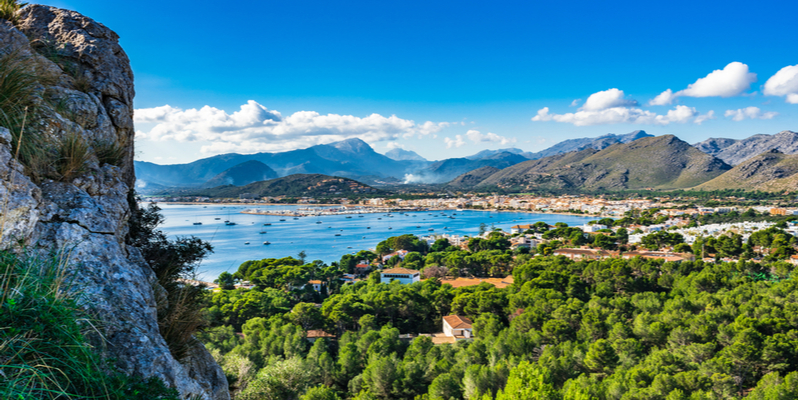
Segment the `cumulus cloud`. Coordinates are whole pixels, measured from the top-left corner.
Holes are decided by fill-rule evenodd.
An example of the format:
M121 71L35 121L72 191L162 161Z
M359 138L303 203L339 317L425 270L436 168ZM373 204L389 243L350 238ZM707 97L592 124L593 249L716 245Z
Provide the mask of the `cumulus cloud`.
M583 106L578 110L583 111L596 111L618 107L634 107L639 105L635 100L629 100L624 98L625 96L624 92L616 88L612 88L604 91L597 92L589 96Z
M702 114L697 116L694 121L698 125L707 120L716 119L714 115L715 114L713 110L709 110L706 114Z
M405 149L405 147L404 145L397 142L389 142L386 144L386 148L390 150L392 150L396 148Z
M745 64L738 62L731 62L721 70L715 70L703 78L698 79L695 83L689 84L687 88L674 93L669 88L653 99L649 101L648 105L666 105L671 104L677 97L730 97L738 95L749 89L752 83L756 81L756 74L749 72L749 67Z
M785 96L785 100L787 103L796 104L798 103L798 65L790 66L792 65L783 68L768 79L763 88L764 95L773 96Z
M223 110L208 106L197 109L181 109L167 105L159 107L134 110L134 123L153 125L149 131L139 130L136 134L137 138L155 141L175 140L180 142L205 141L211 143L200 148L203 153L215 154L229 152L285 151L354 138L359 138L369 143L435 134L450 124L446 122L437 123L429 121L420 124L393 115L388 117L377 114L361 117L333 114L322 115L313 111L300 111L284 117L279 111L270 110L251 99L237 111L229 114Z
M445 145L446 143L446 148L453 148L453 147L457 148L462 146L466 143L462 135L455 135L454 139L447 137L444 138Z
M745 119L772 119L779 114L776 112L763 112L757 107L752 106L741 109L733 110L727 110L724 115L726 117L731 117L733 121L741 121Z
M494 142L503 145L516 142L516 138L507 138L490 132L483 134L476 130L469 130L466 134L467 139L468 139L475 143L486 142Z
M682 105L678 105L673 109L668 111L666 115L660 115L647 110L629 107L613 107L596 111L579 111L574 113L556 114L551 114L548 107L541 108L531 121L553 121L572 124L576 126L584 126L621 123L643 124L666 125L673 122L678 123L685 123L694 119L696 123L700 123L709 118L698 119L699 114L695 108Z

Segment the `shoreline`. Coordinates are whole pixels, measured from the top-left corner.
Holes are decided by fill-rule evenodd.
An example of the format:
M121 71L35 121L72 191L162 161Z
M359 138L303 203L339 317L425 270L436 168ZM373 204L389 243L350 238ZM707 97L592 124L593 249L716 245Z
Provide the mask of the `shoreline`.
M404 212L427 211L459 210L466 211L503 212L538 214L574 216L602 218L622 218L619 216L603 214L599 215L546 211L521 210L501 209L478 209L466 208L462 209L452 208L441 208L429 207L429 208L418 210L404 210ZM159 204L180 205L200 205L207 206L211 205L218 206L225 204L224 207L231 206L254 206L277 207L295 206L314 207L342 207L346 208L367 207L363 205L344 204L304 204L300 205L296 204L251 203L219 203L197 202L162 202ZM275 213L261 213L240 211L241 214L265 215L285 216L293 214ZM374 213L388 212L399 209L392 207L386 207L379 211L364 211L363 214ZM292 215L298 217L310 215ZM149 203L145 200L143 203ZM380 207L373 207L376 209Z

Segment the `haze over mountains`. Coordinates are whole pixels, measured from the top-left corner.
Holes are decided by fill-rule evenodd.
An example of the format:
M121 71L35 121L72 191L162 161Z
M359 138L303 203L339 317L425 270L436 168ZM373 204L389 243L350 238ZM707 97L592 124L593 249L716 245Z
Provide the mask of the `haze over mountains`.
M390 182L448 184L450 188L499 187L526 187L534 184L551 188L619 189L652 187L657 188L691 187L711 180L745 160L774 149L786 154L797 154L797 132L785 131L772 135L757 135L741 140L714 138L691 145L671 135L656 137L640 130L622 135L609 134L594 138L569 139L536 153L515 149L485 150L467 157L430 162L412 151L396 148L383 155L358 138L281 153L227 154L211 157L186 164L162 165L136 161L136 173L139 178L139 189L167 187L212 187L222 185L242 186L254 182L295 174L320 174L345 177L371 184Z

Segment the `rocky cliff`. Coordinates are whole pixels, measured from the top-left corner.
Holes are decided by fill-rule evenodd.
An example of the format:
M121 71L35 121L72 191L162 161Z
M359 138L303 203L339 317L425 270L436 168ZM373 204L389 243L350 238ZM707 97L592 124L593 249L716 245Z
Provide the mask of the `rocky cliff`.
M163 289L158 285L154 274L137 249L125 243L132 206L127 199L135 179L133 167L133 76L127 56L119 44L117 34L103 25L75 12L33 4L19 11L16 26L0 19L0 56L21 59L38 78L21 142L4 127L0 129L0 190L1 208L0 247L7 248L21 245L43 252L62 250L70 260L68 273L83 305L98 320L103 339L98 347L126 373L143 377L156 376L177 389L185 397L195 396L204 399L229 399L225 375L202 345L196 345L182 361L173 358L157 324L156 304ZM64 143L67 137L89 146L89 156L81 162L77 171L54 178L51 174L38 175L30 164L22 165L11 145L37 138L44 143ZM113 163L100 155L101 147L117 149ZM54 164L66 162L62 159L49 160Z

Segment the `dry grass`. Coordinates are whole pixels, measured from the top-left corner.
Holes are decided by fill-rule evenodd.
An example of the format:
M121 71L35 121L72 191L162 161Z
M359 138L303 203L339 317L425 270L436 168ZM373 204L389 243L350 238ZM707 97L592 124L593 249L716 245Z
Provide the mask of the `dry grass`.
M70 181L86 172L88 163L91 159L92 155L91 147L81 135L76 133L66 133L59 141L56 145L56 158L54 166L54 171L58 179L62 181Z
M109 141L101 141L97 142L93 145L94 151L101 165L105 164L109 164L117 166L121 166L126 154L126 147L114 141L107 140Z
M16 14L19 9L28 4L26 3L21 3L16 0L0 0L0 19L4 19L10 22L15 25L18 25L19 21L18 17Z

